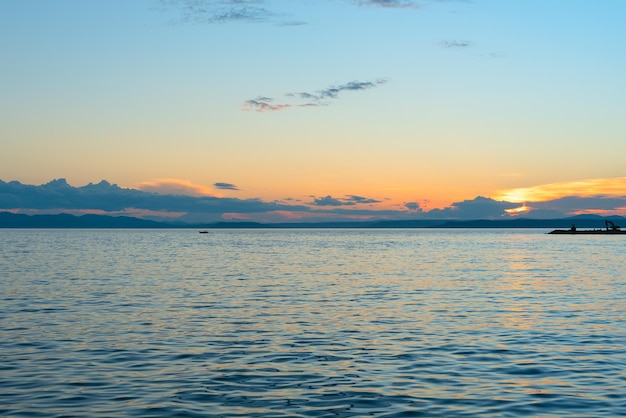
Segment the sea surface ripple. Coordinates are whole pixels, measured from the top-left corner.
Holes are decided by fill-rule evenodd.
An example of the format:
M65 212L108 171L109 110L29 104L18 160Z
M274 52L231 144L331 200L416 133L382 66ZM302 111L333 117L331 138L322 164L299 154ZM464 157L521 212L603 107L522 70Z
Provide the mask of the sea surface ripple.
M0 230L0 417L85 417L89 416L188 417L520 417L609 417L626 416L626 266L623 261L626 239L621 237L551 236L540 230L211 230L205 235L193 230Z

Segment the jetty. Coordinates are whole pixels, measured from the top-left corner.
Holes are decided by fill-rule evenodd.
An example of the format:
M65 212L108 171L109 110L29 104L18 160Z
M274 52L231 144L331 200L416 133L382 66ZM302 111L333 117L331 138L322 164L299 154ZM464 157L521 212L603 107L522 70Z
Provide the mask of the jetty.
M557 229L550 232L547 234L557 234L578 235L578 234L582 235L586 234L587 235L615 235L626 234L626 230L622 230L620 226L616 225L613 221L605 220L605 229L581 230L577 229L575 225L572 225L570 229Z

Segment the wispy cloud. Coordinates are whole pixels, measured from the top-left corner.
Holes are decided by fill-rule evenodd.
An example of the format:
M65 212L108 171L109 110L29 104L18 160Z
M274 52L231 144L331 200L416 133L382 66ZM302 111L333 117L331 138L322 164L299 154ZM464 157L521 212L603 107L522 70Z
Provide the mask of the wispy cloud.
M373 6L387 8L421 8L422 6L420 2L407 0L354 0L352 2L360 6Z
M306 20L296 19L288 13L284 13L273 7L271 1L265 0L156 0L156 9L177 13L176 23L201 24L210 24L236 22L247 22L251 23L268 22L281 26L290 26L306 24ZM375 7L387 9L421 9L425 3L439 3L449 1L465 2L465 0L342 0L358 7Z
M248 111L251 110L255 110L259 112L276 111L283 110L287 108L293 107L296 105L285 103L278 104L274 103L274 99L262 96L261 96L254 99L250 99L244 102L243 109Z
M367 90L387 82L387 79L380 79L375 81L370 81L364 82L354 81L337 86L332 86L314 93L305 92L297 93L300 97L316 101L327 99L336 99L342 91L352 91Z
M354 206L360 204L373 204L380 203L380 200L353 195L349 195L345 197L341 198L334 198L329 195L324 197L314 198L312 204L315 206L332 206L336 207L343 206Z
M287 14L279 12L266 6L267 1L263 0L158 0L158 9L176 12L178 16L176 23L201 24L226 23L233 22L246 22L250 23L267 22L271 22L281 26L288 26L304 24L305 22L294 20Z
M444 40L439 43L441 47L449 49L464 49L473 46L473 42L465 40Z
M225 190L232 190L236 191L240 190L238 187L233 184L229 183L218 182L213 184L213 186L218 189Z
M331 86L323 89L312 92L294 92L288 93L284 96L292 100L290 101L277 102L273 98L262 96L245 101L243 106L244 110L255 110L259 112L284 110L285 109L295 107L312 107L325 106L329 104L331 100L338 99L342 92L367 90L383 84L387 83L388 79L380 79L373 81L354 81L335 86Z

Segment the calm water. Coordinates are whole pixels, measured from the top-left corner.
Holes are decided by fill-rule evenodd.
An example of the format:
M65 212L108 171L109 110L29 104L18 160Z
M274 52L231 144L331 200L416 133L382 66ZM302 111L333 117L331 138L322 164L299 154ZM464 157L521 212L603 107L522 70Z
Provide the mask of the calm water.
M72 416L377 417L550 416L609 417L626 416L626 236L547 236L543 230L220 230L198 235L197 230L0 230L0 416Z

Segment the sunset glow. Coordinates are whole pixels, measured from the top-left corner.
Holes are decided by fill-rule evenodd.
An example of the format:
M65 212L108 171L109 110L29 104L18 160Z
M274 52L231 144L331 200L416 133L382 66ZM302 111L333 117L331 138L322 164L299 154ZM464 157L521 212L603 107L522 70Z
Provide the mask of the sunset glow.
M622 216L626 217L626 205L625 207L621 207L610 210L606 209L586 209L574 211L570 214L575 215L586 215L590 214L604 216Z
M186 180L167 178L169 179L159 179L144 181L137 184L137 188L144 191L165 194L177 194L195 196L216 196L220 195L215 192L215 190L205 186L192 183L191 181Z
M509 214L514 216L521 215L528 212L532 210L532 207L526 206L526 204L522 205L522 206L510 209L505 209L505 212Z
M626 196L626 177L618 178L594 179L555 183L500 191L495 194L495 199L518 203L529 202L541 202L569 196L587 197L598 196L611 196L622 197Z

